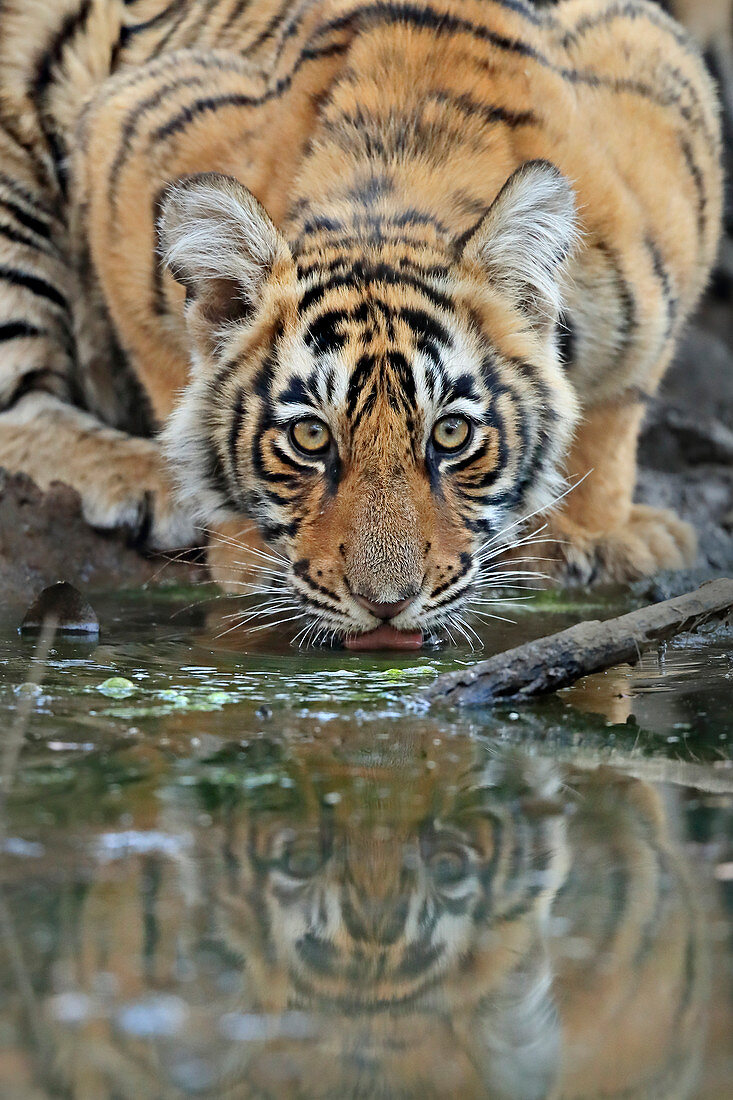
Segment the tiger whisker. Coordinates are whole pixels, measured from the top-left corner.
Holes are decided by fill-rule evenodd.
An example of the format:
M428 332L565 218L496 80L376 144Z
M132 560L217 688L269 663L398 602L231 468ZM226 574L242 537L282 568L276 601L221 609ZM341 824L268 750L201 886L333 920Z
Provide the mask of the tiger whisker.
M275 602L265 602L254 607L222 616L224 621L236 620L243 622L260 614L265 614L272 610L279 610L286 607L295 607L299 606L293 600L283 600Z
M489 612L476 610L471 612L478 617L488 620L499 621L507 623L511 625L516 625L516 621L506 617L497 615Z
M280 569L280 570L268 567L261 564L259 562L251 563L236 560L233 564L245 571L250 573L265 574L266 576L285 579L287 576L287 571Z
M489 546L496 542L500 539L505 537L507 533L519 525L523 525L533 518L537 515L548 511L559 503L564 499L581 484L594 472L592 468L581 477L566 488L552 500L549 504L540 506L526 516L519 518L504 528L489 540L486 545Z
M273 629L282 625L285 623L295 621L303 618L308 612L300 612L299 614L277 620L273 622L264 623L257 626L251 627L245 633L255 633L267 629Z
M234 594L230 594L231 598L239 600L245 599L251 596L260 594L265 595L269 594L286 593L288 590L285 585L278 585L262 586L247 582L240 582L240 586L247 589L244 592Z
M516 578L521 579L548 579L548 575L534 570L506 570L501 572L495 571L485 573L481 575L480 582L488 583L490 581L497 581Z
M269 552L256 547L251 546L231 536L224 535L220 532L212 531L208 533L210 539L222 545L227 545L239 551L261 558L274 564L281 564L290 565L289 561L287 557L278 553L270 548ZM247 530L255 530L255 528L250 528Z
M299 606L293 602L292 606L285 605L279 606L273 606L269 604L264 604L239 617L236 622L216 636L218 640L231 632L241 628L254 619L269 617L280 614L285 611L296 610Z
M511 598L504 597L488 598L481 598L470 600L466 606L507 604L509 602L515 602L532 600L536 597L531 596L519 596Z

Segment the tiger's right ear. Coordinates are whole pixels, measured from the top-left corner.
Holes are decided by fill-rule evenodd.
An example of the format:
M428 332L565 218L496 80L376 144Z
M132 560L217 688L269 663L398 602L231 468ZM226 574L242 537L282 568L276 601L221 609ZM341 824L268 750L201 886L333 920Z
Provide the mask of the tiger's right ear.
M266 282L278 264L293 263L288 246L264 208L252 194L234 178L214 172L182 178L174 182L163 192L157 226L160 255L171 273L187 290L187 322L198 331L202 326L211 340L226 323L246 319L256 308Z

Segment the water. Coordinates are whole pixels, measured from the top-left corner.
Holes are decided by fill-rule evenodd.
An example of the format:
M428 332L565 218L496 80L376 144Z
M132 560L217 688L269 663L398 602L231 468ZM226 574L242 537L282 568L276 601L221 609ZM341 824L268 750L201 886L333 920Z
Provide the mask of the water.
M197 594L122 594L94 601L105 630L97 643L56 641L39 687L32 640L18 638L14 613L0 620L0 725L7 748L19 703L30 708L29 724L13 778L0 823L0 1097L9 1099L140 1100L179 1097L326 1097L657 1098L729 1096L733 1070L730 912L733 898L733 765L733 632L723 627L582 683L539 705L495 712L427 711L419 694L436 673L477 658L463 647L410 655L295 650L277 636L224 634L230 604L191 605ZM549 596L510 608L515 622L485 629L483 656L578 620L628 610L629 598L614 592L600 601Z

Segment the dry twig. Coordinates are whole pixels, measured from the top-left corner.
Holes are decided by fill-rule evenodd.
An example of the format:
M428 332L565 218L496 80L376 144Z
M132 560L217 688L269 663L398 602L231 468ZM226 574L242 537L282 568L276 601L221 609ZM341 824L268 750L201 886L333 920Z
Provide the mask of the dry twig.
M449 702L461 706L489 705L509 701L514 702L553 692L569 685L586 675L623 663L636 664L643 647L698 628L708 621L724 618L733 612L733 579L726 578L708 582L692 593L637 610L623 616L604 621L586 621L553 635L525 644L458 672L440 675L426 693L429 700Z

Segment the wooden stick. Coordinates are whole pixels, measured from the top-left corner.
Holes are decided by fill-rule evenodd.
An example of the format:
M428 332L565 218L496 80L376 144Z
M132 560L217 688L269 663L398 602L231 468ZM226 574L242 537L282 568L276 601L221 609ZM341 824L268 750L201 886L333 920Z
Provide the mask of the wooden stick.
M430 701L447 701L459 706L475 706L522 700L556 691L591 673L601 671L621 663L636 663L643 647L698 628L707 621L724 618L733 612L733 579L726 578L707 582L695 592L637 610L614 619L584 622L558 633L499 654L468 669L440 675L425 694Z

